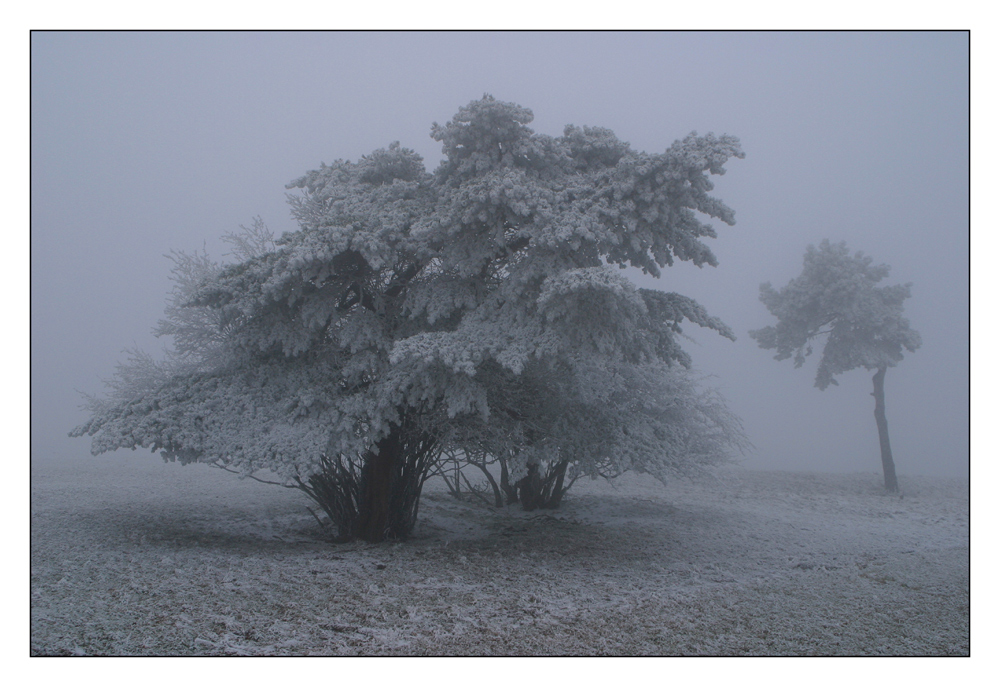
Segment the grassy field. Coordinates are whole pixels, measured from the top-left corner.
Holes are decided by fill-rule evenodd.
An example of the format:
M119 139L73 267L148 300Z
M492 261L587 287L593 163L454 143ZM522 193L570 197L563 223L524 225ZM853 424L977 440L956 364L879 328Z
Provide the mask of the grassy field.
M31 655L969 655L969 510L967 481L901 475L902 497L884 495L876 473L847 475L723 470L712 480L663 484L641 477L577 482L559 510L539 514L457 501L437 483L427 483L415 536L408 543L328 544L299 492L239 479L205 466L165 465L152 455L109 455L76 464L36 461L32 472Z

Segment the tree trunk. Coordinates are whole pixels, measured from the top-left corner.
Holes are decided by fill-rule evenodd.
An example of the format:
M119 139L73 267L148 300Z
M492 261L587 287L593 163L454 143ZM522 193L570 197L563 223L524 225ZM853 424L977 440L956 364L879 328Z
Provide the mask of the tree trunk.
M518 496L524 510L530 511L538 508L547 509L554 509L558 507L565 492L568 488L563 487L568 460L563 460L553 465L549 465L544 476L540 475L538 464L528 464L528 474L517 482Z
M393 476L400 458L398 432L394 431L376 445L376 451L371 454L364 467L362 489L357 536L368 542L381 542L386 538L390 525L390 511L393 488Z
M539 474L538 465L534 463L530 463L527 467L527 475L516 483L520 503L524 511L531 511L543 505L542 490L542 480Z
M509 472L506 460L501 456L500 461L501 474L500 487L504 494L507 506L518 502L517 484L512 485L509 480Z
M872 394L875 398L875 417L878 429L884 478L884 486L887 491L898 492L898 486L894 464L891 451L884 402L884 380L886 372L886 367L880 367L873 377L874 390Z

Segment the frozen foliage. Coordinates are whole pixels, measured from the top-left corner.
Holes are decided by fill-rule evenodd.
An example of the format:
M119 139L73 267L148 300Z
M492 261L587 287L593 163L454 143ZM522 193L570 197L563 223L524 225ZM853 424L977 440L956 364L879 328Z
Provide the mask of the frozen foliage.
M819 247L809 246L804 259L802 274L777 292L769 283L762 284L760 299L778 320L778 324L749 332L762 348L777 350L776 361L794 357L795 366L800 368L811 353L813 339L826 337L814 384L821 389L837 384L836 375L860 367L870 370L894 366L903 359L903 348L913 353L922 344L919 334L910 328L908 320L902 316L904 300L910 297L910 285L875 286L889 274L889 265L872 265L872 258L859 253L851 256L845 243L832 244L825 239Z
M162 365L140 357L141 375L126 364L106 399L92 402L93 417L73 433L94 435L94 453L128 447L161 450L165 458L212 463L248 475L266 468L299 488L336 484L341 504L326 511L345 537L405 537L414 519L420 486L436 456L445 451L508 461L515 473L559 463L585 475L634 470L656 474L719 461L743 441L738 422L685 371L691 361L676 341L684 319L733 338L731 330L682 295L636 289L617 269L632 266L654 275L677 259L715 266L717 260L702 240L716 233L699 215L733 224L733 211L708 194L726 159L743 156L736 138L691 135L659 154L637 153L606 129L568 127L560 138L533 133L531 110L487 96L462 108L450 123L431 129L447 157L431 175L418 155L396 143L354 162L339 160L294 180L291 206L300 228L274 241L260 222L230 240L237 262L219 267L202 255L174 255L176 293L157 332L174 337L175 353ZM409 509L395 525L391 511Z
M802 273L777 292L768 282L761 285L760 299L778 320L778 324L749 332L762 348L777 350L776 361L794 357L795 366L799 368L813 351L813 341L818 338L825 341L814 384L821 390L838 383L834 376L857 368L877 371L873 378L876 411L886 488L895 491L897 486L884 409L884 380L887 368L894 366L903 359L903 349L914 353L921 344L920 336L903 316L903 303L910 295L910 285L877 286L889 273L889 265L872 265L872 259L859 252L852 256L844 242L832 244L825 239L819 247L809 246L804 259Z

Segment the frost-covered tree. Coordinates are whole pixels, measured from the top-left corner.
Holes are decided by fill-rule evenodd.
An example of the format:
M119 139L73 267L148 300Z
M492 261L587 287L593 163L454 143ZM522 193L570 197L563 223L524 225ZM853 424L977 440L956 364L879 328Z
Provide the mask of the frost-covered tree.
M903 303L910 295L910 285L876 286L890 273L889 265L874 265L872 258L859 252L851 256L845 242L834 244L825 239L818 248L810 245L805 254L802 273L778 291L766 282L760 286L760 299L778 320L777 324L749 332L761 348L777 350L776 360L794 359L795 367L801 367L812 352L815 340L825 340L814 384L821 390L837 383L835 375L858 368L877 371L873 377L876 422L879 435L885 489L897 492L898 486L890 445L884 402L884 379L888 368L903 360L903 349L914 353L921 344L920 336L903 316Z
M636 288L618 271L630 266L656 276L676 259L715 266L718 261L702 240L717 233L699 214L733 224L733 211L708 194L729 157L744 157L736 138L691 135L657 155L634 151L607 129L568 126L560 138L531 131L532 111L488 96L461 109L451 122L431 128L446 157L432 175L418 154L395 143L355 162L337 160L292 182L290 203L299 227L271 244L260 226L234 239L236 262L219 266L202 257L175 256L177 289L160 332L174 336L175 353L161 365L141 357L122 367L108 398L91 400L92 419L72 433L93 436L94 453L126 447L161 450L165 459L208 462L249 476L266 468L285 484L300 488L322 506L344 538L406 538L415 521L421 486L441 453L506 461L514 483L531 474L601 474L633 469L657 474L717 460L741 440L737 422L680 370L691 362L676 340L684 319L734 338L725 325L683 295Z

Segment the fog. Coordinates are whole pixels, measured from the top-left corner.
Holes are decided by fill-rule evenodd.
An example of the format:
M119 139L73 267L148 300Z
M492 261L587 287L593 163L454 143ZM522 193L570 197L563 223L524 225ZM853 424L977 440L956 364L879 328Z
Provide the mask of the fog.
M813 387L816 355L800 370L760 349L746 332L774 322L757 297L761 281L781 286L800 271L805 247L829 237L893 266L887 283L913 283L905 314L924 342L886 377L886 406L898 473L961 476L969 474L969 45L966 33L264 33L36 33L32 34L31 443L32 461L89 460L89 440L67 438L67 432L86 419L78 392L98 393L128 346L158 352L167 343L151 336L170 290L168 251L205 249L220 259L228 249L218 238L259 215L275 233L295 229L286 202L285 184L326 161L354 159L397 140L420 153L432 170L442 158L430 124L447 122L460 107L486 93L533 109L535 131L559 136L567 123L607 127L638 150L660 152L693 130L739 136L747 158L729 162L713 193L736 211L737 223L709 242L721 264L700 269L682 263L664 270L662 279L636 278L643 285L691 295L738 333L736 343L688 325L685 347L742 418L755 449L740 459L749 468L836 472L881 470L869 372L854 370L824 392Z

